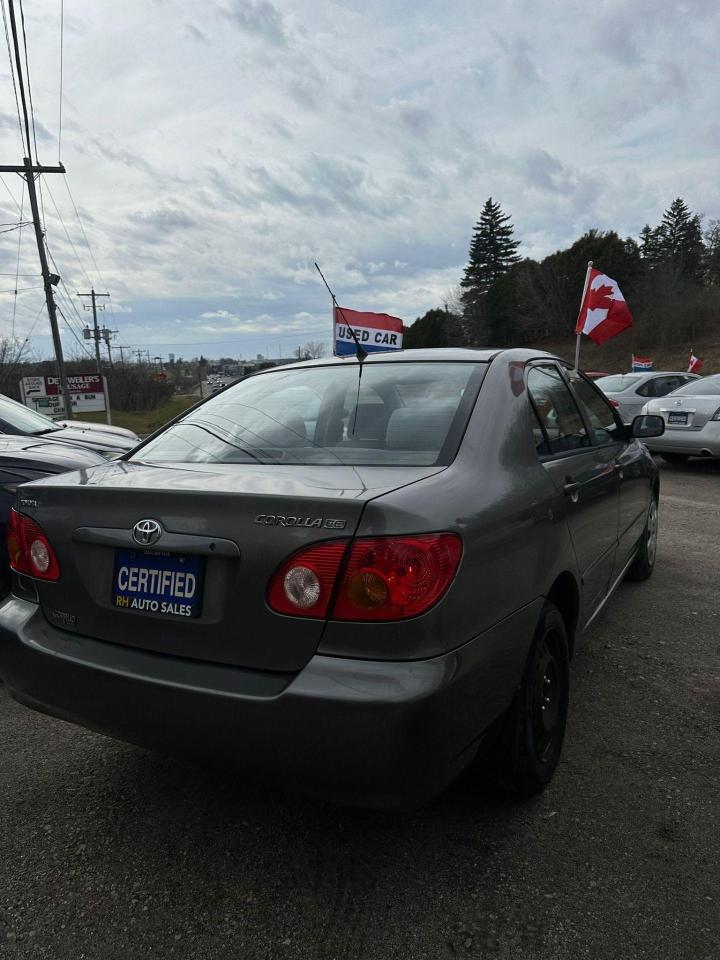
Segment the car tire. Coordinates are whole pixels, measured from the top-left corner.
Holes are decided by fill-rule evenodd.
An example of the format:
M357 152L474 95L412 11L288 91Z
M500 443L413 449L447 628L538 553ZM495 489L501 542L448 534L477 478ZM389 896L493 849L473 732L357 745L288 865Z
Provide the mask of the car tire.
M517 692L509 713L502 741L502 781L513 792L521 796L531 796L542 791L551 780L560 758L566 725L569 696L569 659L567 629L559 608L548 603L542 610L521 686Z
M677 453L661 453L660 455L662 459L669 463L674 464L678 464L686 462L689 458L689 455L685 454Z
M657 548L658 520L658 499L653 495L648 512L645 528L638 544L637 554L625 577L632 581L643 581L649 578L654 570Z

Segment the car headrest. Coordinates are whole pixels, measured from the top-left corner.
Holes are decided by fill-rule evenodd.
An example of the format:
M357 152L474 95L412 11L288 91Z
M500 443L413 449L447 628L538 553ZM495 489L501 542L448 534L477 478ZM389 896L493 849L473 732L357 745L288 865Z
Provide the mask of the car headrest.
M439 450L446 437L451 422L458 408L453 404L433 404L399 408L394 411L389 419L386 436L386 447L396 449L423 450Z

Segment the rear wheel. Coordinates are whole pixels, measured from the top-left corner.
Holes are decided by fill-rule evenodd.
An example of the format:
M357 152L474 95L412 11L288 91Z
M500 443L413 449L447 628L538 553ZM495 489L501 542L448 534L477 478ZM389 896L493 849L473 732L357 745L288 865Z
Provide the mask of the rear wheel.
M653 495L648 512L645 529L638 545L636 557L626 575L627 579L635 581L642 581L648 579L653 571L655 563L657 550L658 522L658 500Z
M523 680L510 711L502 747L504 779L513 792L528 796L540 792L552 778L559 760L565 731L569 694L569 661L567 632L564 621L557 607L549 603L543 608Z
M686 462L689 458L689 455L685 454L675 453L661 453L660 455L662 459L669 463L678 464Z

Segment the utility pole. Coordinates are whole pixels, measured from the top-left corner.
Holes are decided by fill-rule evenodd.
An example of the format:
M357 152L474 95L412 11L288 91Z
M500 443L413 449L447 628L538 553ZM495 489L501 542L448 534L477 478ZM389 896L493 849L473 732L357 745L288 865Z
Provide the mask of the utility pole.
M119 332L116 330L111 330L104 326L101 331L101 336L105 341L108 353L109 361L111 368L113 364L112 360L111 345L110 341L112 334Z
M77 297L90 297L92 305L91 308L84 304L84 309L92 309L93 319L93 336L95 343L95 349L97 369L98 375L102 375L100 355L100 331L97 319L97 311L98 307L96 301L98 297L110 297L109 293L96 293L92 287L90 293L77 293ZM104 306L100 306L99 309L104 309Z
M35 187L36 176L45 173L66 173L63 164L53 167L43 166L38 163L32 164L30 128L22 69L14 7L14 0L8 0L8 5L14 49L16 74L21 97L24 119L27 154L22 165L0 165L0 173L8 172L17 173L26 180L37 244L54 349L57 375L65 407L65 418L72 419L73 413L57 319L53 290L53 286L59 282L59 277L50 274L48 264Z
M124 350L127 349L124 345L116 345L111 348L120 351L120 361L122 366L126 365L125 364L124 355Z

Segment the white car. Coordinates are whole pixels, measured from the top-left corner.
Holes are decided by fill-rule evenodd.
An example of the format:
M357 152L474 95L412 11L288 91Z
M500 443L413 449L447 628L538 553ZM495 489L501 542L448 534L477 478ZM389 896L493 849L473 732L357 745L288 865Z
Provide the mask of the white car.
M606 376L598 379L594 382L603 392L618 411L624 423L629 424L640 414L644 406L650 399L663 397L692 380L698 379L697 375L683 372L648 371Z
M683 462L692 456L701 457L720 457L720 374L697 379L663 398L650 401L642 409L642 414L654 414L662 416L666 425L665 433L660 437L645 441L652 453L658 453L669 462Z

